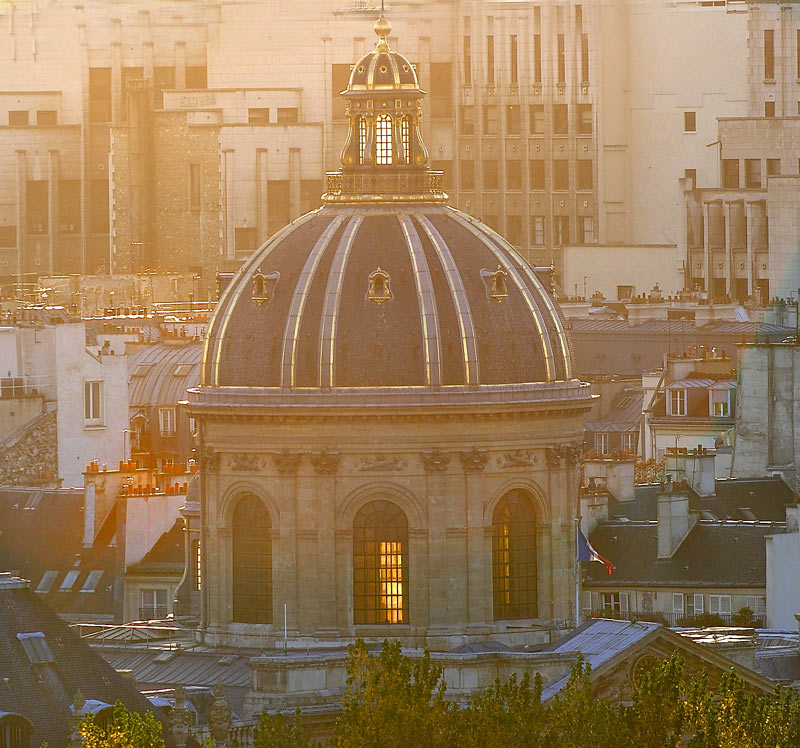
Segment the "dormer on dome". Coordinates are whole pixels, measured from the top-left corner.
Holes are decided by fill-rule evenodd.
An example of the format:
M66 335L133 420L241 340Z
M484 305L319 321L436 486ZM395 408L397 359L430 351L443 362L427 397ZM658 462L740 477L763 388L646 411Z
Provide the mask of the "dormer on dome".
M420 87L415 69L408 59L389 47L388 39L392 26L382 13L374 27L378 40L374 49L363 56L353 67L347 88L341 94L346 100L349 131L341 156L342 170L327 174L327 190L322 200L329 203L418 201L431 202L446 202L447 196L443 190L443 173L428 170L429 155L422 138L422 102L425 92Z

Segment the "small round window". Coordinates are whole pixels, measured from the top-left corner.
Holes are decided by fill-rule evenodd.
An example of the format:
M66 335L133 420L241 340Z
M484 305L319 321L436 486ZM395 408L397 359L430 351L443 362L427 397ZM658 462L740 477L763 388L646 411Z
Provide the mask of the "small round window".
M385 74L387 71L388 70L386 66L381 66L380 68L380 72Z
M358 68L358 72L363 74L365 69L364 66L359 66Z

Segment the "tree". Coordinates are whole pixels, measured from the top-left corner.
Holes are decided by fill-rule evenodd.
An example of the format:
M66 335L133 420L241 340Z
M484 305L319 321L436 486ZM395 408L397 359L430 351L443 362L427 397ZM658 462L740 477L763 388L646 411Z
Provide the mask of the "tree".
M119 700L114 706L112 719L106 727L99 725L91 713L80 723L79 730L81 737L81 748L166 748L162 734L162 725L150 711L143 714L128 711Z
M300 712L298 709L292 719L281 714L269 714L265 711L260 716L254 731L254 737L253 748L312 748L312 744L304 731Z

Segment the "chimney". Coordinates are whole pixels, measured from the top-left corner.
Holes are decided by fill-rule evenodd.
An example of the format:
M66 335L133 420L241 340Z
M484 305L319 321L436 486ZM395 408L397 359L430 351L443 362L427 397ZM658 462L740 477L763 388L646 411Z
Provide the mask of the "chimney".
M600 522L608 521L610 497L604 486L604 481L588 478L588 485L580 490L579 500L581 519L581 530L587 539Z
M658 533L658 559L665 559L671 558L697 522L698 517L696 512L690 511L688 492L676 490L673 483L669 482L665 486L663 492L658 495L657 529Z
M634 488L635 468L635 459L617 458L601 458L599 459L587 459L584 463L584 474L587 480L594 478L602 480L609 493L619 501L632 501L635 497Z
M792 504L785 507L786 517L787 532L798 532L799 518L800 520L799 511L800 507L796 504Z

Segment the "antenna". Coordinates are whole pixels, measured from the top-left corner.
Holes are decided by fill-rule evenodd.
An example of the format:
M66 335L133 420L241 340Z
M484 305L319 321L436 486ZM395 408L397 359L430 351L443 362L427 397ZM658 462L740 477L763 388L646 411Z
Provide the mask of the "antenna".
M385 11L385 0L381 0L381 15L384 15Z

